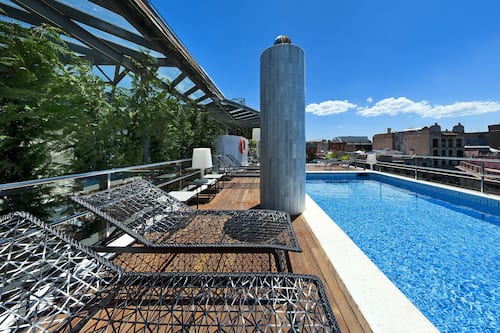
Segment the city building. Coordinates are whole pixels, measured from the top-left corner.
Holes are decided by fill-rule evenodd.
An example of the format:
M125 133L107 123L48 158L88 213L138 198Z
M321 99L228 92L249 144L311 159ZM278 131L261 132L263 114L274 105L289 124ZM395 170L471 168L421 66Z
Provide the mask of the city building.
M344 143L345 145L344 151L351 152L352 152L360 150L367 152L365 151L371 151L372 149L372 141L369 140L367 136L341 136L334 138L333 141L334 142Z
M309 159L313 159L319 157L323 157L329 152L353 152L361 150L366 152L372 150L372 142L365 136L341 136L331 139L333 140L310 141L306 142L306 154Z
M450 157L464 157L464 126L459 123L453 127L452 131L447 130L443 131L439 125L436 123L429 127L413 128L398 132L393 132L389 127L387 133L374 135L373 140L373 149L377 150L398 151L405 155L435 156ZM445 168L457 166L457 161L443 159L443 160L432 159L432 161L423 159L418 162L425 166L431 166Z
M310 160L318 158L324 158L327 153L333 151L345 151L345 143L333 142L330 140L322 140L320 141L310 141L306 142L306 159Z
M485 156L498 155L500 152L500 124L494 124L488 126L488 132L479 132L465 133L464 139L465 141L464 152L465 150L465 156L470 157Z

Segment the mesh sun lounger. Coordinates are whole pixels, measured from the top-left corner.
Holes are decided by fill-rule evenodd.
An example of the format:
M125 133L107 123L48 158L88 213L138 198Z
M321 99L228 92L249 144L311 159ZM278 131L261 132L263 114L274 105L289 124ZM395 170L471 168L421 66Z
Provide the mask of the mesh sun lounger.
M224 274L172 273L127 273L86 247L71 239L27 213L16 212L0 217L0 332L222 332L338 332L338 327L321 283L316 277L284 273L255 274L229 273Z
M234 167L243 169L248 171L249 170L258 171L260 170L260 166L253 165L243 166L237 158L232 154L225 154L224 156Z
M234 176L236 172L243 172L244 170L240 168L236 168L225 156L221 155L216 155L215 157L217 164L219 172L222 172L230 178Z
M144 247L122 248L112 249L108 247L103 251L139 251L189 253L269 253L274 255L278 271L291 270L288 251L300 252L301 250L288 213L274 210L195 210L170 196L165 192L145 180L138 180L127 184L107 190L86 195L72 197L72 199L122 230L144 245Z
M223 155L217 155L216 158L220 171L225 172L230 176L257 176L260 172L260 166L242 166L240 162L231 154L227 154Z

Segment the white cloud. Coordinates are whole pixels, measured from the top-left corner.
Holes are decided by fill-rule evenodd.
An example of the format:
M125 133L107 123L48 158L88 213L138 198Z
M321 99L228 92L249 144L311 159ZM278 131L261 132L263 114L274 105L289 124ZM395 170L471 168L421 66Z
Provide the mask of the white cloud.
M427 101L414 102L404 97L395 98L391 97L377 102L373 106L369 107L359 107L357 113L363 116L377 116L386 114L394 116L395 115L405 113L420 113L425 112L431 108Z
M312 103L306 106L306 112L309 112L319 116L325 116L329 115L342 113L348 111L349 109L353 109L357 107L357 105L349 102L346 100L342 100L344 101L338 100L333 101L329 100L319 103Z
M416 102L404 97L395 98L391 97L377 102L376 104L370 107L359 107L357 113L362 116L370 116L389 115L394 116L400 114L405 114L414 113L419 115L423 118L432 117L438 119L448 117L455 117L472 115L500 111L500 102L482 101L460 102L456 102L452 104L444 105L432 105L427 101Z
M366 100L369 104L373 102L373 99L370 95Z
M429 117L433 116L436 118L463 116L473 115L500 111L500 103L488 101L484 102L478 101L474 101L470 102L457 102L453 104L447 105L435 105L433 109L433 113L429 114L421 115L424 117Z

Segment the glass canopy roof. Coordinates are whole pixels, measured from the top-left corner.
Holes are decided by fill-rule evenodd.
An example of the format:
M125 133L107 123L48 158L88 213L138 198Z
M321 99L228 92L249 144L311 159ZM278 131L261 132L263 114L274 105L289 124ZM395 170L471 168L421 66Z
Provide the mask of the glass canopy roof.
M206 109L230 128L244 128L259 127L259 112L235 101L226 99L211 79L189 53L148 0L0 0L0 7L7 15L0 15L0 19L10 21L14 20L22 24L35 26L45 23L58 27L70 35L64 40L75 52L93 64L97 68L94 72L113 85L122 85L127 83L126 74L136 69L130 58L138 57L143 50L156 58L160 67L159 74L165 84L165 88L186 103L193 102Z

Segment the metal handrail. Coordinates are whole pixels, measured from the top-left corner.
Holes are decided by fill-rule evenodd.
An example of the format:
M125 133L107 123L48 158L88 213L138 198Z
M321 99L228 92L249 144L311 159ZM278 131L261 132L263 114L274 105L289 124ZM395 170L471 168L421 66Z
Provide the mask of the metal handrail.
M376 164L380 170L383 168L392 168L400 170L412 171L416 180L419 178L419 173L425 173L429 174L459 177L465 179L476 180L480 182L479 190L485 193L485 182L489 183L500 184L500 172L498 175L490 173L488 173L485 167L485 163L498 163L500 171L500 159L494 158L457 157L434 156L422 155L396 155L382 154L382 156L389 156L402 161L406 161L406 163L387 162L378 160ZM469 171L465 170L461 171L457 170L431 167L418 165L418 160L448 160L460 162L468 162L473 164L477 164L477 170L473 171ZM366 160L360 159L356 159L355 164L367 164ZM412 165L407 162L411 160L415 160Z
M105 170L74 174L30 180L10 183L0 184L0 191L4 190L15 189L34 186L38 185L51 183L60 181L94 177L99 176L106 175L110 176L112 174L123 172L127 172L134 171L142 169L152 168L174 164L178 164L192 160L189 158L187 159L183 159L172 161L168 161L149 164L124 167Z
M179 182L179 190L183 183L199 174L199 170L189 170L191 158L174 160L141 165L129 166L83 173L73 174L1 184L0 185L0 210L4 210L8 211L10 206L4 206L4 199L11 196L24 195L20 193L37 192L42 186L55 186L55 189L61 185L60 190L52 190L46 194L43 200L45 202L61 200L51 212L51 216L47 218L48 222L55 225L68 224L78 224L82 217L86 217L90 212L86 210L80 211L72 209L69 200L69 196L63 183L89 179L101 178L97 187L91 185L83 190L88 191L108 189L112 187L112 181L128 178L139 172L143 176L153 176L158 172L166 168L172 169L176 170L172 177L156 186L167 187ZM110 236L110 227L107 223L102 234L106 237ZM15 209L29 209L21 199L21 206ZM71 207L61 215L58 214L59 208L65 209ZM90 235L100 234L101 230ZM98 236L99 242L102 236ZM114 175L118 175L118 177L111 177Z

